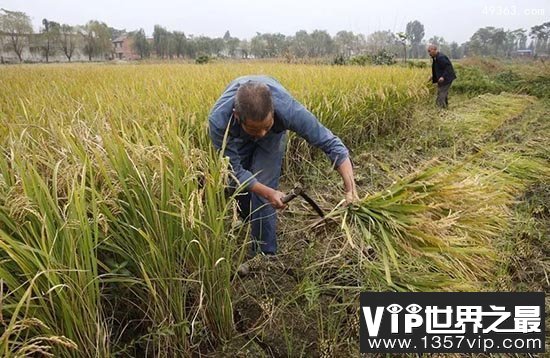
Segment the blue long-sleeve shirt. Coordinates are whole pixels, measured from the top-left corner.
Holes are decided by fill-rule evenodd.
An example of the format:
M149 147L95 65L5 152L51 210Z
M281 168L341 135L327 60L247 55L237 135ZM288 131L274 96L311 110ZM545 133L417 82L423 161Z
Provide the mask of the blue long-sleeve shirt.
M265 83L271 91L274 108L274 123L270 131L281 132L288 129L303 137L310 144L324 151L329 158L333 166L338 167L349 155L349 151L338 137L320 123L318 119L292 96L280 83L273 78L266 76L244 76L236 79L230 83L213 107L209 115L209 134L216 149L220 150L223 146L226 130L228 133L224 153L229 159L234 174L240 183L247 183L247 188L257 182L252 173L243 167L239 153L239 149L245 142L254 140L241 127L233 115L234 101L236 93L240 85L250 81Z

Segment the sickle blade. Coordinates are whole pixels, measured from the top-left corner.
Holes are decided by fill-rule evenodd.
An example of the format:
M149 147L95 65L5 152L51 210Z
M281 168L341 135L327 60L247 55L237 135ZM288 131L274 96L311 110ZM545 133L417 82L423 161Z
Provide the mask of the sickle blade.
M321 218L324 218L325 215L323 211L314 200L309 197L306 193L302 191L300 194L303 198L316 212Z

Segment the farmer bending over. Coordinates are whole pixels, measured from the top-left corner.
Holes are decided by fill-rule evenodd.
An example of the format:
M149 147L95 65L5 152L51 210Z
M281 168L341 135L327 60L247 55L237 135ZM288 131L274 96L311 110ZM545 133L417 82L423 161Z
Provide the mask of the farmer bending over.
M230 185L233 190L240 184L245 184L245 193L237 196L241 217L245 220L251 220L251 231L253 242L251 253L253 255L259 251L268 255L274 255L277 250L276 223L276 210L285 207L281 199L286 195L278 190L282 160L285 153L287 130L293 131L326 153L332 164L343 178L346 202L351 203L357 198L352 166L347 149L339 138L326 128L278 82L273 78L265 76L243 76L232 81L213 107L209 115L209 134L216 149L220 150L223 146L226 130L228 134L223 154L229 158L233 173L238 182Z

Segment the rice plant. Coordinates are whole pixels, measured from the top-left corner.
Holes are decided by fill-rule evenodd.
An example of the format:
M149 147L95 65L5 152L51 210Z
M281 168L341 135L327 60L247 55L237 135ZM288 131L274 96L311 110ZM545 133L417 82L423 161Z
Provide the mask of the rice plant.
M186 356L194 352L215 351L221 344L239 336L234 320L235 269L242 259L246 240L235 224L235 202L224 191L229 173L227 160L214 151L207 135L207 113L228 82L241 75L262 73L275 77L353 150L397 131L405 131L412 126L410 113L430 97L422 69L393 67L340 67L259 63L219 64L204 66L175 64L14 66L0 70L0 212L0 350L2 356L40 355L104 357L114 355ZM547 176L548 151L541 139L534 140L517 150L508 144L485 146L464 161L442 159L430 163L352 207L333 211L330 216L339 220L351 260L346 269L359 271L360 287L332 287L355 294L361 289L426 290L478 290L495 277L495 263L499 258L493 241L509 223L510 205L527 184ZM527 96L483 96L487 109L474 113L466 105L443 129L462 136L456 140L483 142L502 125L515 119L535 101ZM286 177L303 174L306 165L316 165L317 152L299 138L292 137L287 151ZM324 343L334 340L340 325L328 325ZM329 286L318 285L319 295ZM310 297L312 307L317 296Z
M395 290L441 290L481 290L495 280L498 255L493 243L506 231L508 223L512 221L510 209L516 197L532 183L550 178L550 167L547 161L514 153L501 152L502 148L489 146L485 150L469 157L466 161L455 164L443 163L429 165L395 183L388 189L368 196L357 204L345 209L333 210L331 217L341 218L341 224L348 237L348 242L366 269L383 272L387 285ZM373 254L368 250L372 247L377 257L373 260Z

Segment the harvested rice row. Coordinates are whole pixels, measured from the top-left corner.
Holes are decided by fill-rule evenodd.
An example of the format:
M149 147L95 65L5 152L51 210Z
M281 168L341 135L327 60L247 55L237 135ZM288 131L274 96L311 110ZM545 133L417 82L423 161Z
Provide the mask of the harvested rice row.
M544 155L548 149L539 142L529 141L525 143L486 143L476 149L477 153L469 155L459 161L448 159L425 164L425 168L404 178L385 190L366 197L359 204L344 211L335 211L333 216L343 216L342 226L346 233L350 245L358 254L365 269L367 280L364 285L378 287L379 282L368 282L369 278L379 279L384 276L387 286L397 290L483 290L495 278L498 256L494 241L504 234L512 220L510 208L531 183L550 179L550 160ZM503 94L481 96L455 111L445 122L455 133L457 137L476 142L492 134L508 121L521 120L522 113L535 101L530 97ZM371 246L377 254L377 259L373 260L364 248ZM380 273L374 276L371 270L376 270Z

